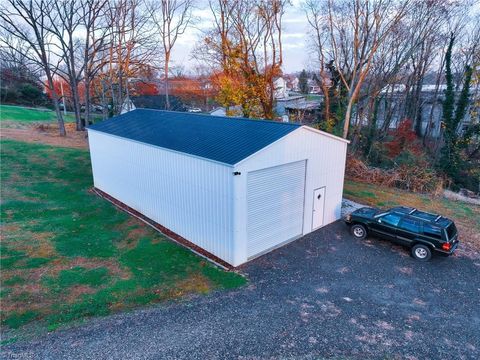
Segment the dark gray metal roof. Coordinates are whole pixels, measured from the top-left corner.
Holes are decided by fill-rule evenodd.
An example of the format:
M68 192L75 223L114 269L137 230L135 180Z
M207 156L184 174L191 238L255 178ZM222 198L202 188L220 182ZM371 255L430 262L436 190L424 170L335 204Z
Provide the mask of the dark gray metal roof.
M177 112L142 109L138 109L89 126L89 129L137 141L196 156L228 164L233 165L288 134L296 129L301 125L288 123L283 123L265 120L256 120L241 118L233 118Z

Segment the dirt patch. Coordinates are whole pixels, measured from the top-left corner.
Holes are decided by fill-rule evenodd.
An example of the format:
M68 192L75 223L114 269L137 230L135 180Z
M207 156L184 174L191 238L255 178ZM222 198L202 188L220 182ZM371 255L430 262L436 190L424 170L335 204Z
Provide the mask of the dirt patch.
M194 274L183 281L178 282L175 287L171 289L165 294L161 295L161 298L167 298L172 299L179 298L188 294L197 293L207 293L211 289L211 285L208 279L204 276L200 274ZM160 293L163 291L159 290L157 291Z
M82 295L95 293L97 290L89 286L85 285L77 285L70 288L70 292L68 294L65 299L67 303L73 303L77 301Z
M152 230L142 222L135 218L131 217L116 227L121 232L126 235L122 237L122 240L116 244L119 249L132 249L136 247L140 239L144 237L148 236L152 234Z
M24 202L38 202L38 198L30 197L23 195L17 190L10 186L3 186L1 190L2 194L0 201L1 204L4 204L12 200ZM11 179L6 180L2 178L3 184L10 183L20 183L20 181L16 181Z
M50 240L54 235L53 233L49 232L31 232L26 230L22 230L22 236L32 240L31 241L21 242L22 243L16 242L15 249L26 253L29 258L51 258L57 255L56 251Z
M125 248L132 249L136 247L140 239L148 235L149 233L148 228L147 230L145 225L143 228L141 227L136 228L129 230L124 240L119 244L119 248Z
M33 143L38 143L56 146L77 148L84 149L88 149L87 131L75 131L75 124L69 123L65 124L67 134L64 138L58 134L58 126L55 124L27 124L16 127L11 127L2 123L0 134L0 138L10 139Z
M39 282L43 276L56 277L63 270L69 270L76 267L81 267L89 270L101 267L107 268L112 276L116 276L122 279L129 279L131 275L129 271L123 268L114 260L87 258L78 257L76 258L58 258L51 262L45 267L30 270L30 281Z
M3 223L0 227L1 231L0 233L0 237L2 238L6 235L4 234L7 233L16 232L20 230L20 226L19 226L15 224L3 225Z
M4 313L17 312L21 312L28 308L28 310L39 310L53 303L52 299L48 299L44 288L39 283L29 283L31 284L16 285L11 288L12 290L10 294L2 299L2 310Z
M130 276L130 272L125 269L121 268L117 261L113 260L106 260L77 257L73 259L69 262L70 268L77 267L82 267L87 269L91 269L101 267L106 267L111 275L116 276L122 279L129 279L131 275Z

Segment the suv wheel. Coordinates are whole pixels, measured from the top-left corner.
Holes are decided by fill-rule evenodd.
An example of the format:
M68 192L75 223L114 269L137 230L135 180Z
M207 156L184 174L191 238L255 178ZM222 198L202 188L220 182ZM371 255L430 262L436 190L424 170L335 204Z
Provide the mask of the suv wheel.
M365 239L367 235L367 232L365 226L358 224L354 224L351 228L351 233L355 238L360 239Z
M412 248L411 253L414 258L421 261L428 261L431 257L432 254L430 249L427 245L417 244Z

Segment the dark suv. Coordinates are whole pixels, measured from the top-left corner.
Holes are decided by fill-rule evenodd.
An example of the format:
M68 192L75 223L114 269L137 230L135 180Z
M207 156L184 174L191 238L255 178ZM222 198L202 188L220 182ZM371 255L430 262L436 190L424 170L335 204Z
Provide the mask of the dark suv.
M351 234L358 239L365 239L369 234L389 240L410 248L412 256L417 259L425 261L429 260L434 252L447 256L452 254L459 244L457 230L453 221L442 216L421 211L414 208L404 207L396 207L386 211L373 208L365 207L357 210L346 216L344 220L350 227Z

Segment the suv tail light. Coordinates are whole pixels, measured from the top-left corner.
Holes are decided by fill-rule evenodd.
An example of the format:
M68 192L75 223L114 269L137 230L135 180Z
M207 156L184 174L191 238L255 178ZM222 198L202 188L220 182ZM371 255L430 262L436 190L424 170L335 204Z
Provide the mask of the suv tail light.
M449 243L446 243L442 244L442 249L446 251L449 251L451 247L451 244Z

